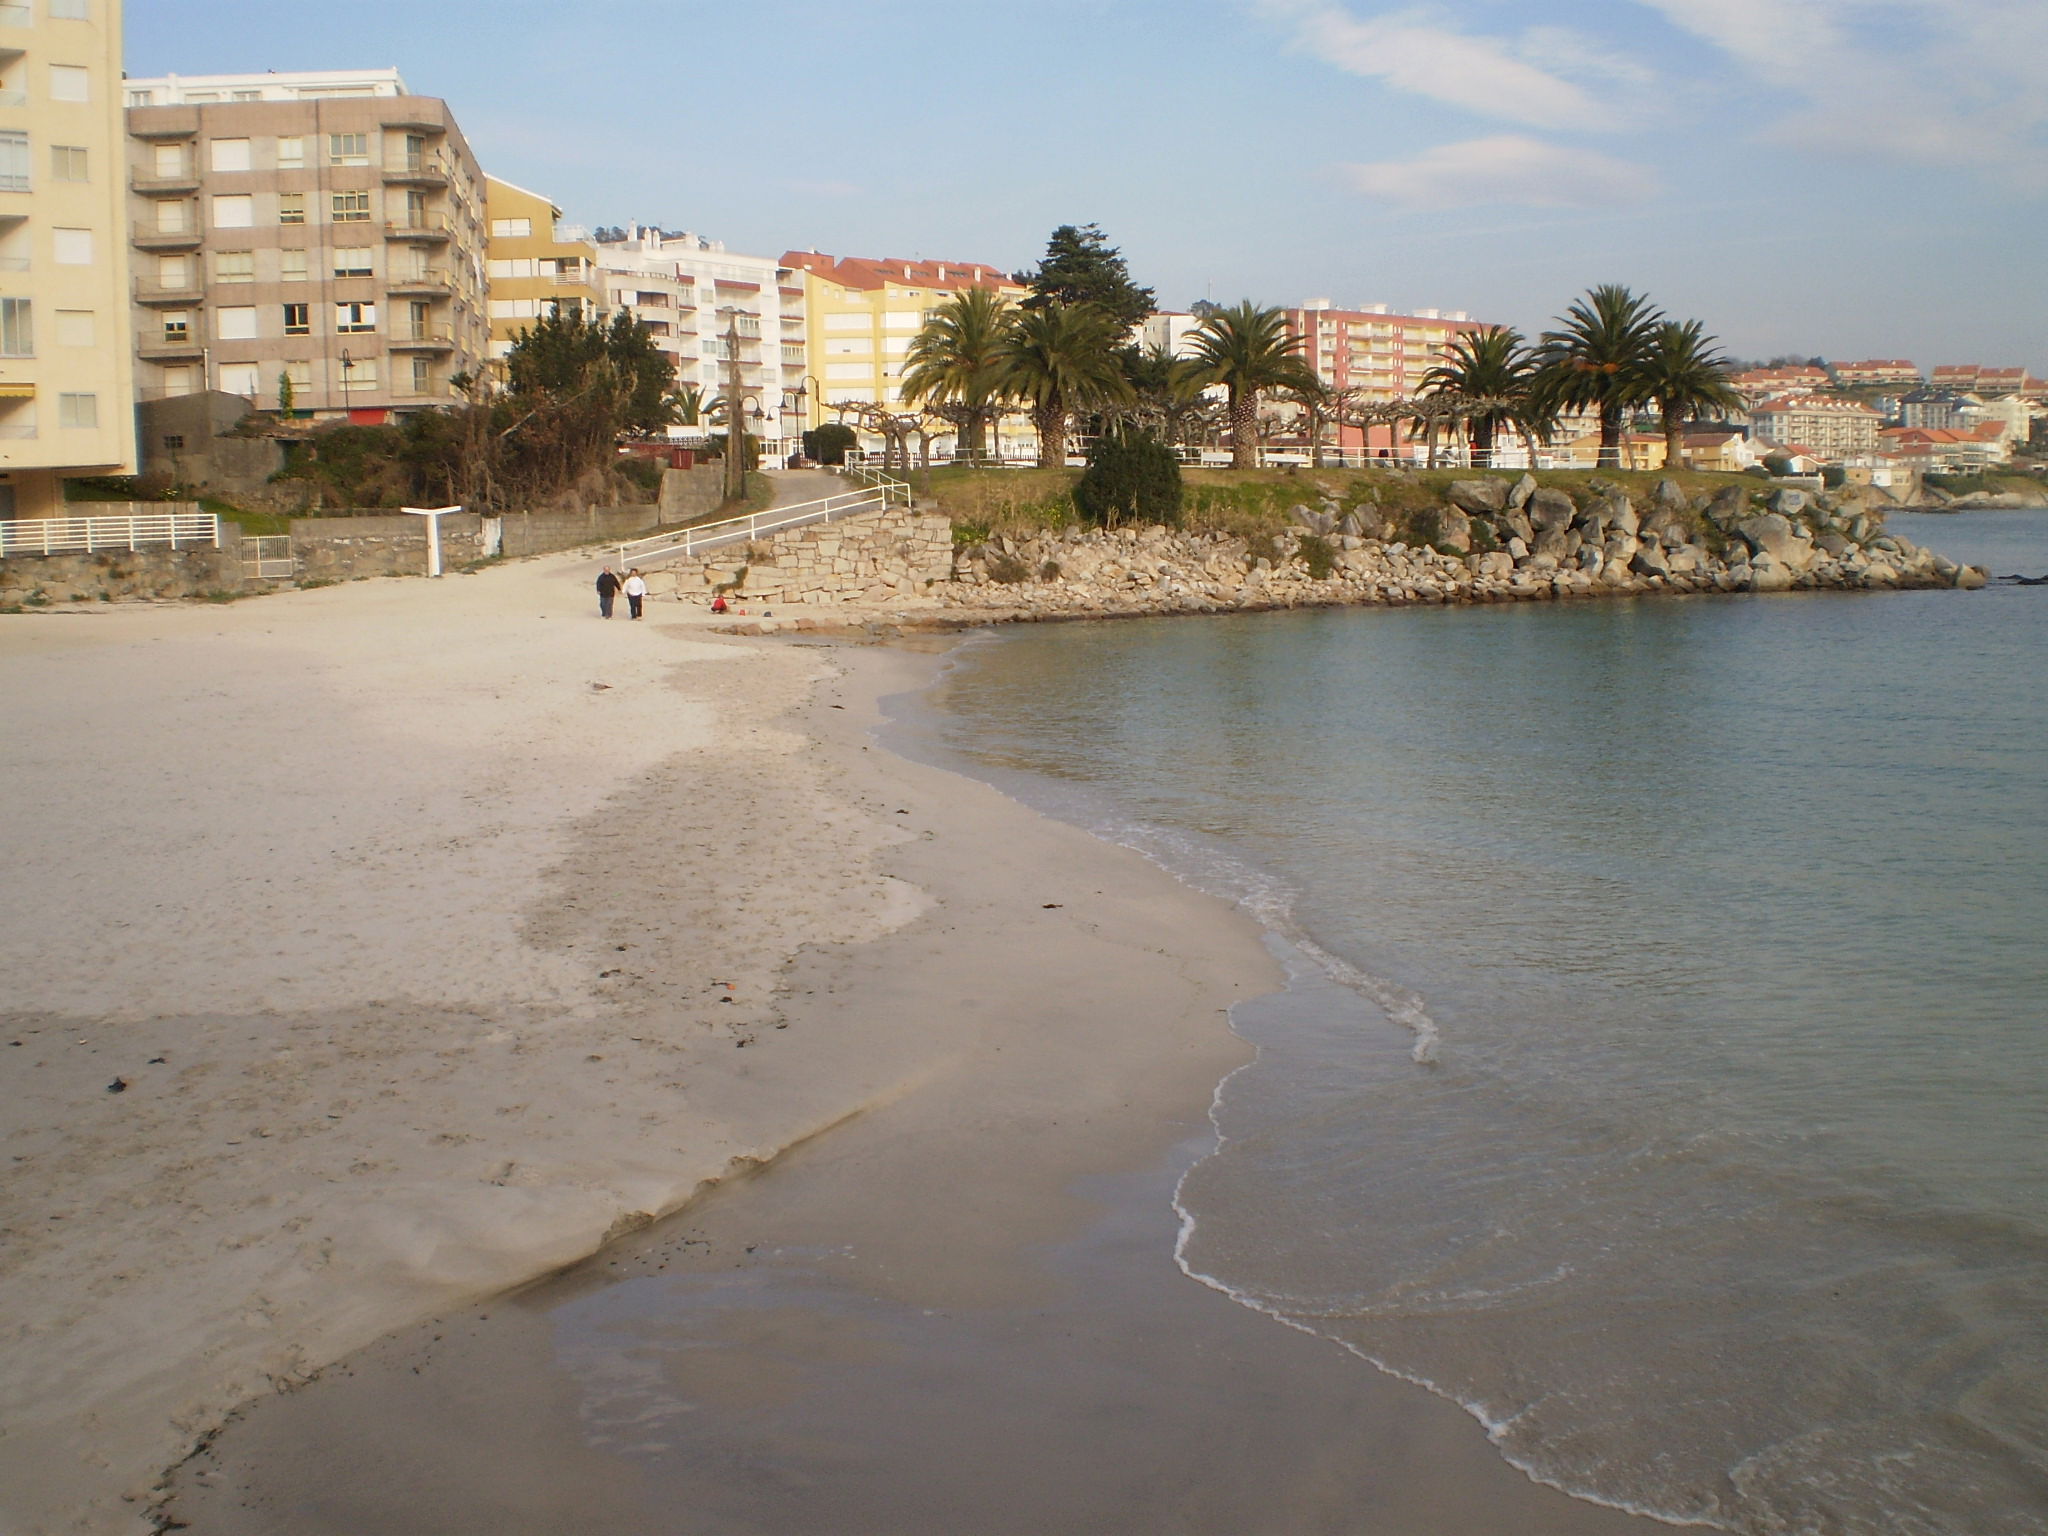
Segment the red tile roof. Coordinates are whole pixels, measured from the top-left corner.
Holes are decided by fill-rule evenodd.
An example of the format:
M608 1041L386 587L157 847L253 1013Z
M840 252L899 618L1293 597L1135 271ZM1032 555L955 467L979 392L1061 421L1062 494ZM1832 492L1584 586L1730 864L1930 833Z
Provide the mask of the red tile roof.
M873 291L888 285L915 286L955 291L978 287L1023 291L1007 273L986 264L892 258L835 257L815 252L790 251L780 259L783 266L812 273L846 288Z

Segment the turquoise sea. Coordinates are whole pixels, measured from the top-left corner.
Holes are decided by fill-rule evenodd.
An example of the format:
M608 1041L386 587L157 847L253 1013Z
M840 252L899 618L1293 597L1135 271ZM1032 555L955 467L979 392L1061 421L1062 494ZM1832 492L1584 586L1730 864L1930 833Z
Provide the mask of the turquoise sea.
M1583 1498L1739 1532L1986 1536L2048 1531L2048 587L1980 591L1648 599L1456 609L1354 610L1036 627L969 643L926 704L898 726L899 743L1148 853L1187 879L1236 899L1269 928L1295 979L1286 1006L1248 1004L1235 1017L1259 1058L1218 1090L1218 1147L1181 1184L1181 1262L1191 1275L1466 1405L1516 1465ZM1893 531L1996 573L2048 574L2048 514L1894 516Z

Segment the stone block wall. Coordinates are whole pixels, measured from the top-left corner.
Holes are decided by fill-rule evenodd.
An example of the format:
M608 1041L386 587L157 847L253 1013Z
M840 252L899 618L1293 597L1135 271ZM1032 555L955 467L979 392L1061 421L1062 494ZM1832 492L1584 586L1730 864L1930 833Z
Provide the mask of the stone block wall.
M100 600L189 598L241 592L244 582L239 533L231 526L223 526L221 547L208 545L41 556L32 555L0 560L0 609L35 608Z
M631 539L648 533L665 519L654 505L623 505L554 512L506 513L501 518L501 553L510 558L575 548L582 545Z
M299 581L339 581L371 576L424 575L427 569L427 518L402 514L296 519L289 534ZM473 514L453 514L440 519L443 568L451 570L483 557L489 550L484 538L483 519Z
M708 601L715 589L737 583L736 595L751 603L827 605L854 602L890 603L929 596L953 575L952 525L944 515L890 509L772 534L750 544L735 544L700 560L680 561L650 574L650 586L683 599Z

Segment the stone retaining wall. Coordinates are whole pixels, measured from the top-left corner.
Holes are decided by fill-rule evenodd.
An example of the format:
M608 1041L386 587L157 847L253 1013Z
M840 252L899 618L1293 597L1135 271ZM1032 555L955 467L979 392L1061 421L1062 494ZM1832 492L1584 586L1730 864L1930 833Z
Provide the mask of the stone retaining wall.
M953 576L952 525L944 515L889 509L769 535L751 544L730 546L707 559L678 562L649 576L655 591L706 601L721 587L749 603L827 605L851 602L888 603L930 595Z
M299 581L339 581L371 576L425 575L427 571L427 518L398 513L387 515L295 519L290 528L291 547ZM483 538L483 519L473 514L453 514L439 518L443 568L452 570L489 554Z
M243 567L239 533L230 526L223 526L221 546L204 545L22 557L0 560L0 609L35 608L80 602L128 599L174 599L238 594L243 588Z

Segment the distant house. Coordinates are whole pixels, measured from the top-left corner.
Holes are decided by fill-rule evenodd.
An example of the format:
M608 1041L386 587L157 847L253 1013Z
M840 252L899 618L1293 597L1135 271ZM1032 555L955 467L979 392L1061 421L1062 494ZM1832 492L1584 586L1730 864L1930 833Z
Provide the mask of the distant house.
M1744 433L1729 431L1687 433L1682 440L1682 452L1687 465L1695 470L1737 472L1746 469L1758 461L1758 457L1749 438Z
M1831 364L1834 381L1843 386L1866 385L1902 385L1912 387L1921 385L1922 379L1918 365L1905 359L1875 359Z
M1977 471L2010 461L2010 443L1998 424L1988 423L1972 429L1894 428L1883 433L1884 452L1903 464L1925 472L1962 473Z
M1732 377L1731 384L1747 403L1777 397L1796 397L1832 388L1833 382L1825 370L1807 365L1751 369Z

